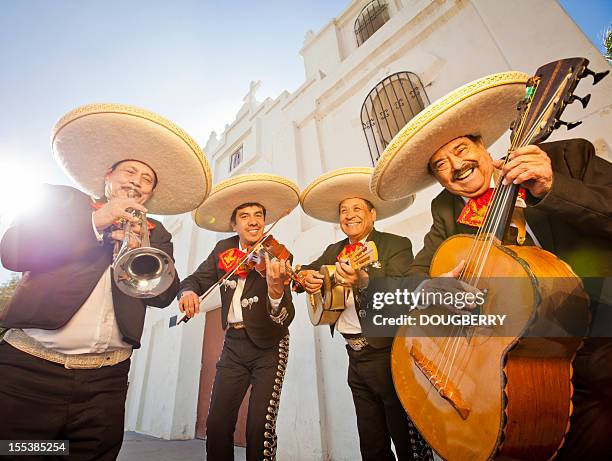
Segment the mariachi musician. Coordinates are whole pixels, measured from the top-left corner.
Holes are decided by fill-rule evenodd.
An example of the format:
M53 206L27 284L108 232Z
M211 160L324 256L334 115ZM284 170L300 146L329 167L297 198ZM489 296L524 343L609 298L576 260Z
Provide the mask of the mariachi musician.
M612 351L611 293L603 291L601 283L592 284L590 277L610 277L612 269L612 164L596 155L593 144L580 138L525 146L510 152L508 161L493 160L486 148L504 133L517 114L516 102L524 97L527 74L506 72L477 80L443 97L428 110L409 122L396 137L398 141L382 156L373 176L371 187L381 198L392 199L414 193L436 182L445 187L432 202L433 225L424 239L424 247L415 257L409 273L427 277L434 253L444 240L456 234L475 234L482 223L496 177L501 176L504 183L521 185L513 221L503 240L522 245L535 245L552 253L570 265L579 277L583 278L591 299L592 331L573 361L573 410L569 431L556 459L571 460L609 460L612 453L610 438L612 423Z
M287 271L290 258L280 260L268 254L252 253L253 257L263 257L265 274L261 274L248 263L240 264L252 250L252 246L263 240L266 223L275 222L298 205L300 191L295 184L279 176L267 174L249 174L230 178L216 185L210 196L194 214L196 225L215 232L236 232L234 236L219 241L208 257L194 273L181 282L179 294L179 307L189 318L199 312L200 296L233 271L221 288L221 321L225 334L224 346L217 367L206 426L206 444L207 460L233 460L233 436L240 406L250 385L251 390L247 420L247 460L275 459L277 440L275 428L281 390L288 358L289 336L288 328L295 316Z
M368 190L372 168L345 168L327 173L316 179L305 189L301 197L301 204L305 213L317 219L339 224L346 238L328 246L320 257L301 268L300 275L304 278L303 285L310 294L319 293L323 284L323 276L318 270L324 265L335 266L335 282L351 288L345 308L331 328L332 336L335 328L346 340L349 360L348 382L351 389L356 412L361 454L364 460L382 460L395 459L391 447L392 440L399 460L433 460L431 451L406 414L395 392L390 371L390 350L394 332L385 337L365 336L360 322L364 312L359 299L360 289L368 285L369 277L404 276L413 258L411 242L407 238L374 229L374 221L397 214L412 204L415 197L411 196L395 201L381 201ZM369 267L356 270L348 263L351 252L368 241L375 242L379 259Z
M123 442L124 406L132 350L139 347L147 306L164 307L170 304L177 293L179 280L174 270L162 271L169 278L153 280L162 290L157 293L147 291L147 299L140 298L141 293L127 293L121 290L115 279L119 272L113 264L114 249L124 240L124 229L120 224L129 220L132 230L126 248L141 246L134 235L146 224L131 211L175 214L187 212L197 207L206 197L211 187L211 178L206 159L197 144L175 125L157 115L135 107L113 104L96 104L77 108L63 117L53 129L53 148L56 159L81 190L66 186L46 185L44 200L38 208L19 217L5 233L0 247L3 265L10 270L24 273L12 298L0 315L0 325L7 330L0 342L0 397L3 413L0 423L0 433L4 439L39 440L65 439L70 441L69 455L78 459L115 460ZM147 225L151 249L171 264L173 249L170 235L161 222L149 218Z

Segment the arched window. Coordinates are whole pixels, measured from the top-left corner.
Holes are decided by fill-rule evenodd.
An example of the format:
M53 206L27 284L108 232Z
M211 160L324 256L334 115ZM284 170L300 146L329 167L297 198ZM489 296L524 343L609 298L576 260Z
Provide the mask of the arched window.
M229 172L230 172L237 168L242 162L243 152L243 146L241 145L237 150L233 152L230 158L229 163Z
M357 41L357 46L360 46L364 42L389 20L389 16L388 7L385 1L381 0L373 0L364 7L356 19L354 26L354 31Z
M430 103L424 88L418 76L411 72L400 72L388 76L376 85L370 92L362 105L361 114L362 127L367 141L373 165L375 165L384 149L391 140L405 124Z

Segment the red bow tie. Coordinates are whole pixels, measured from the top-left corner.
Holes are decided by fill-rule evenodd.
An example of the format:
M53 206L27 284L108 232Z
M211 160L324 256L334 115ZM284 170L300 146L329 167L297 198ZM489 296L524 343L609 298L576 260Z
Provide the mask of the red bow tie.
M456 222L474 227L481 227L483 223L492 197L494 189L490 188L483 194L480 197L469 199L459 216ZM520 187L518 197L524 201L526 198L526 193L524 189Z
M228 273L232 271L243 259L247 254L236 248L230 248L219 255L219 260L218 267ZM242 266L233 273L241 278L245 278L248 274L248 269Z

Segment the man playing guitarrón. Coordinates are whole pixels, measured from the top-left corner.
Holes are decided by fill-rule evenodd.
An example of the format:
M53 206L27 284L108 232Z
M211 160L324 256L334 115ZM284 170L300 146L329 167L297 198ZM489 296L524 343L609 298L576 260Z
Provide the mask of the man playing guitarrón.
M437 101L407 124L397 136L396 141L380 160L372 179L371 188L380 198L393 199L419 191L436 181L445 188L432 202L433 225L424 239L424 247L416 256L409 272L427 277L435 253L446 239L457 234L475 234L481 225L497 175L501 176L504 184L521 185L511 227L503 240L511 239L512 244L535 245L552 253L570 265L581 278L608 276L612 275L612 165L596 155L592 143L578 139L525 146L510 152L507 161L494 161L486 149L503 133L517 115L516 103L524 97L527 74L508 72L483 78L462 87ZM610 312L610 297L599 289L589 290L593 317L591 338L587 338L573 361L573 411L568 432L557 455L562 460L596 460L611 459L610 430L612 420L612 342L607 338L593 336L611 336L610 323L604 319Z

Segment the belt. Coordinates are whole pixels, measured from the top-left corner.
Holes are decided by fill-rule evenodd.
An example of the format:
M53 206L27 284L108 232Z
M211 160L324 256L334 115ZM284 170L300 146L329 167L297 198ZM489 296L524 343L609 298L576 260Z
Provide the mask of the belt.
M72 354L67 354L55 351L44 346L34 339L29 336L19 329L10 329L6 333L3 339L12 346L26 353L39 358L62 365L68 369L93 369L100 368L104 366L113 366L128 359L132 353L132 348L125 348L117 350L100 353Z
M242 329L246 328L244 322L237 322L233 323L228 323L228 329Z
M367 338L360 334L343 334L344 337L348 345L352 350L356 351L360 351L369 345Z

